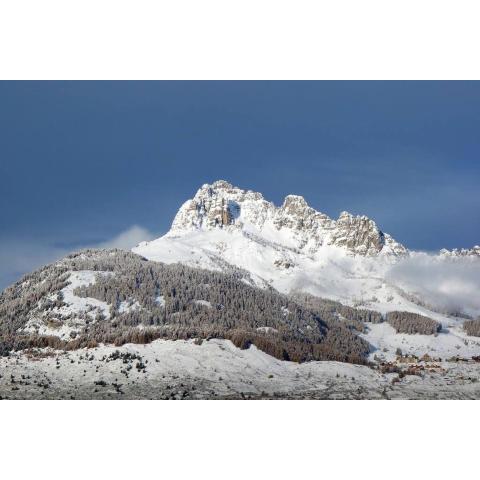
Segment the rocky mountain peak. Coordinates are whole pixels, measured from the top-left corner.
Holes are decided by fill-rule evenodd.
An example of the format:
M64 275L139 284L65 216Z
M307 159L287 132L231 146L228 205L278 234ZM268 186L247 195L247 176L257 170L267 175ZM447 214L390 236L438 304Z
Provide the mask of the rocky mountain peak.
M331 238L332 244L343 247L356 254L363 255L375 255L379 253L394 255L404 255L409 252L404 246L397 242L389 235L381 231L373 220L364 215L354 215L346 211L342 211L338 219L335 223L335 227Z
M303 225L307 219L313 215L317 213L313 208L309 207L304 197L296 195L287 195L284 200L283 204L278 210L278 215L279 219L283 217L291 217L301 221Z
M207 196L226 195L230 192L237 190L233 185L228 182L224 180L219 180L209 184L203 184L199 189L196 194L194 198L201 198Z
M197 230L210 230L221 229L242 231L248 226L249 231L254 230L261 236L267 234L270 240L276 240L275 231L282 232L283 238L288 238L289 244L314 254L320 247L327 245L345 248L350 254L375 255L381 252L396 255L406 253L406 249L380 230L374 221L365 216L355 216L347 212L342 212L336 221L309 206L302 196L288 194L279 208L272 203L265 200L262 194L248 190L243 190L224 180L219 180L209 184L205 184L198 190L193 199L187 201L180 209L175 218L169 235L180 235Z
M333 243L338 246L343 246L356 253L365 255L377 253L381 251L385 245L385 237L382 231L376 225L374 221L365 216L355 216L346 211L342 211L336 223L336 229L332 236Z
M228 189L230 190L234 188L233 185L228 182L224 180L216 180L211 186L212 189Z
M207 230L232 226L241 227L245 221L257 226L263 223L266 212L273 208L273 204L266 202L261 194L250 190L246 191L234 186L225 180L219 180L209 184L204 184L196 193L194 198L184 203L177 214L172 224L171 233L177 234L199 229Z
M285 197L284 202L282 206L285 209L294 206L308 207L308 205L306 201L303 196L293 195L290 194Z

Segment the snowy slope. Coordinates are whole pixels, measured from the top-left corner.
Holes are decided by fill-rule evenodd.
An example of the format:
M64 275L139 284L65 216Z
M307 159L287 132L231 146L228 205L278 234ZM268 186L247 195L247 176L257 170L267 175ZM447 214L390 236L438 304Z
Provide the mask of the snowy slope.
M83 298L74 294L74 290L78 287L93 284L96 280L96 275L111 275L110 272L97 272L85 270L86 271L67 271L67 285L59 291L62 299L61 306L45 309L45 302L53 302L58 298L58 293L51 294L39 300L29 314L30 318L24 328L20 330L22 332L56 336L62 339L70 339L72 335L77 333L85 327L86 321L95 322L97 315L101 315L106 319L110 319L110 306L104 302L91 297Z
M191 266L223 271L232 266L248 271L258 287L269 285L283 293L302 291L321 297L336 300L350 306L367 308L385 313L396 310L415 312L432 318L442 323L444 330L439 337L424 340L407 335L396 335L389 326L372 326L370 334L366 338L379 349L386 348L391 352L410 341L415 352L431 350L436 343L445 356L476 351L478 346L466 349L458 333L463 321L462 312L475 317L480 314L480 296L476 294L480 285L480 258L469 251L464 255L442 251L438 256L410 251L376 226L375 222L363 216L356 217L344 212L334 220L308 206L303 197L288 195L280 208L265 199L260 193L242 190L224 181L217 181L210 185L203 185L192 199L184 203L174 219L171 230L161 238L138 245L133 251L151 260L169 263L179 262Z
M265 282L284 293L288 293L295 290L303 290L318 296L334 299L355 306L367 306L383 312L395 309L400 306L418 311L418 307L403 298L385 279L385 273L395 260L386 256L380 260L368 257L349 255L342 247L330 246L319 247L315 253L306 253L266 239L242 230L229 230L218 229L209 231L194 231L176 236L169 234L159 239L137 246L133 251L151 260L168 263L181 262L196 267L221 270L224 262L249 271L260 287Z
M214 339L198 345L193 341L172 341L158 340L146 345L127 344L121 347L102 345L92 349L67 352L39 352L37 357L18 352L8 357L0 357L0 398L17 399L148 399L273 398L293 398L342 399L423 398L480 399L479 364L447 362L426 365L420 376L408 375L401 379L396 373L382 373L364 366L335 362L309 362L300 364L276 359L260 351L253 345L247 350L238 349L230 341Z
M397 304L403 302L397 293L384 282L385 269L408 252L403 246L379 230L375 223L366 217L355 217L343 211L338 220L334 220L308 206L303 197L288 195L280 208L264 199L260 193L241 190L224 181L218 181L210 185L203 185L192 200L185 202L175 217L171 229L165 236L151 242L144 242L132 250L149 259L168 263L180 262L193 266L211 269L224 269L226 262L251 273L260 287L266 282L284 293L297 289L301 289L317 295L335 299L348 303L375 306L383 311L389 309L388 303L395 299Z
M410 252L403 246L379 230L375 223L366 217L354 217L344 211L336 221L308 206L302 197L289 195L280 208L265 200L260 193L242 190L220 180L210 185L202 186L192 200L185 202L174 219L171 230L161 238L138 245L133 251L149 259L168 263L179 262L198 267L221 270L225 268L225 263L247 270L261 287L266 282L285 294L295 290L303 290L315 295L340 301L353 306L363 306L383 312L401 309L423 314L429 312L427 305L437 310L448 311L448 305L439 303L436 309L434 296L421 291L399 266L424 264L428 261L444 265L455 260L444 252L433 259L425 254ZM473 301L472 305L455 305L456 310L461 308L473 315L480 313L480 305ZM480 271L477 258L470 257L474 274ZM448 288L452 289L453 285L443 285L438 293L448 296ZM426 272L433 270L432 265L425 265Z

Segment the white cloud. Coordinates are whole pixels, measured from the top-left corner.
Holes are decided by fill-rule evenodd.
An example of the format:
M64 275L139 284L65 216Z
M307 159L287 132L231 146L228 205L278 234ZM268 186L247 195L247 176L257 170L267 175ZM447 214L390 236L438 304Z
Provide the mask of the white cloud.
M97 248L117 248L122 249L129 250L137 245L143 241L148 241L154 238L153 234L146 229L138 225L134 225L110 240L97 245Z
M463 311L475 315L480 314L480 259L474 257L451 259L425 254L417 254L409 258L401 261L390 270L387 275L390 281L405 290L419 295L426 302L439 308L454 311Z
M97 244L89 244L81 245L71 249L56 247L48 244L37 242L32 242L21 240L9 240L3 241L0 245L0 291L8 286L17 280L23 275L44 265L55 261L74 251L76 251L86 248L116 248L128 250L137 245L139 242L152 239L154 236L149 230L137 225L132 226L111 239Z

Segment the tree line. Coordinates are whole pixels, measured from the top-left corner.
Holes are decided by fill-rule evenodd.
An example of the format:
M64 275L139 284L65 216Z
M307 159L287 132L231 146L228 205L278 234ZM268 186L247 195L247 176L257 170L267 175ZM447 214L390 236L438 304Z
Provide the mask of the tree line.
M416 334L433 335L441 331L442 327L442 324L428 317L415 313L403 311L394 311L386 314L386 321L399 333Z

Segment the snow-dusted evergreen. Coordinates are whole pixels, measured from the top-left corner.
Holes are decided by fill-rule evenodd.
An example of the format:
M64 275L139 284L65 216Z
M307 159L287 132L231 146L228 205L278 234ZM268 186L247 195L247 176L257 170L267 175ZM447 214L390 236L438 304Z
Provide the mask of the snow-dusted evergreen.
M29 275L0 294L0 352L5 355L12 350L49 346L68 350L94 346L100 343L120 345L127 343L147 343L155 339L224 338L243 348L253 344L277 358L296 361L331 360L365 363L371 346L353 332L350 324L337 318L333 309L311 310L295 300L270 289L258 289L243 281L243 271L227 274L191 268L179 264L167 265L149 261L135 254L118 250L92 250L68 256L63 260Z
M397 332L402 333L413 334L434 335L441 331L441 324L425 316L409 312L399 312L395 311L393 312L389 312L386 316L386 320Z

